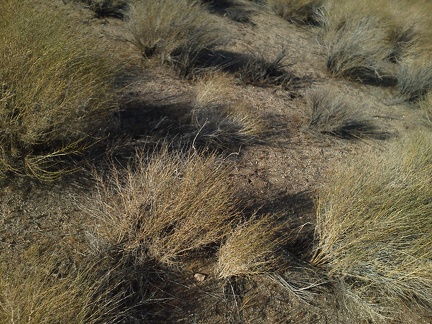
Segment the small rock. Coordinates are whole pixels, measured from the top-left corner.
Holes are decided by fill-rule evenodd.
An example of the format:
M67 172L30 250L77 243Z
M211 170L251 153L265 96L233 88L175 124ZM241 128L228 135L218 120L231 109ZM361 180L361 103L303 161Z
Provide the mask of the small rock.
M207 277L207 275L202 273L196 273L195 272L194 277L198 282L203 282Z

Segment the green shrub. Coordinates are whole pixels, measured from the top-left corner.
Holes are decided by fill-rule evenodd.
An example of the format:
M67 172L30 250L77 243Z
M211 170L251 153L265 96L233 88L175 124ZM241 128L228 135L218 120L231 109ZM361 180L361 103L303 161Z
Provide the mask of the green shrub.
M97 130L106 126L101 124L105 115L110 112L113 105L113 91L111 85L113 73L109 63L102 57L97 56L90 41L85 39L77 29L73 28L61 13L35 8L33 2L24 0L17 3L11 0L5 0L0 5L0 117L0 173L4 175L9 172L22 173L43 180L51 180L63 172L54 167L61 157L82 152L96 140Z

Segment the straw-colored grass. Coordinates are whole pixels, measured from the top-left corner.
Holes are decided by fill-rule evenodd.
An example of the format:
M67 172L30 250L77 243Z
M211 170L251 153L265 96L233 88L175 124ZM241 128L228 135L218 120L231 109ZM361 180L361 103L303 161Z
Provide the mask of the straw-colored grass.
M95 141L99 131L108 126L101 124L105 115L111 111L113 92L111 86L113 71L108 61L97 54L93 43L88 40L78 28L72 27L61 11L55 12L49 8L38 8L29 0L18 1L6 0L0 3L0 167L0 174L15 173L23 173L42 180L50 180L63 173L54 167L62 156L84 152L87 147Z
M367 79L381 78L382 71L382 63L389 57L392 47L390 43L387 39L388 27L389 22L387 18L374 15L371 9L359 4L355 4L353 8L349 6L354 4L348 1L341 3L334 3L326 5L321 14L321 20L323 25L321 41L326 51L327 65L328 70L335 76L344 76L362 80Z
M212 49L222 41L225 37L210 15L204 8L200 1L194 0L179 0L175 1L167 0L150 0L148 1L135 1L131 3L129 15L129 28L133 35L133 42L139 49L145 58L149 58L156 57L163 62L168 62L176 66L181 76L187 76L191 74L200 55L203 51Z
M249 276L261 274L267 274L281 267L281 259L278 250L283 243L284 237L279 233L281 226L273 216L269 215L265 215L260 218L254 217L236 228L228 235L226 240L222 245L218 253L218 261L216 267L216 273L219 278L229 278L233 276Z
M62 261L58 256L36 253L34 247L18 260L11 260L9 255L3 253L0 258L0 323L28 323L40 324L63 323L119 323L117 309L121 301L114 291L119 282L109 282L109 270L104 269L105 273L100 271L97 262L88 262L83 269L69 269L64 273L58 269Z
M328 270L330 276L342 281L347 290L346 295L357 305L363 308L361 312L377 318L381 317L396 318L407 314L430 310L432 306L432 203L430 198L432 194L432 142L427 132L392 144L386 152L372 150L352 158L349 162L338 164L329 176L330 182L320 190L317 204L316 251L311 263Z
M324 0L267 0L266 3L276 14L284 19L292 22L312 24L314 25L319 23L317 19L319 10L324 3Z
M429 92L419 103L419 105L424 114L426 121L427 119L428 124L432 126L432 92Z
M308 128L313 131L345 138L359 138L377 135L376 128L366 114L367 106L356 99L341 93L335 88L330 86L324 86L322 87L308 91L306 97L309 109L309 123Z
M418 53L414 52L406 55L402 60L398 75L398 87L400 96L408 101L417 101L423 98L432 88L432 65L431 60L432 56L428 53Z
M264 124L255 108L246 103L229 100L235 90L235 79L227 74L219 72L215 72L199 78L196 82L195 95L193 103L192 120L192 125L194 125L194 136L195 142L218 147L226 147L235 146L239 144L252 142L258 135L264 131Z
M107 180L99 180L99 195L94 197L95 208L91 211L97 223L95 230L100 241L111 246L118 246L128 254L149 258L162 264L173 265L181 261L182 257L189 256L210 244L217 243L231 231L232 223L238 221L237 200L230 175L230 168L222 163L213 154L207 157L197 154L184 155L169 152L165 149L148 157L139 154L132 165L126 170L113 169Z

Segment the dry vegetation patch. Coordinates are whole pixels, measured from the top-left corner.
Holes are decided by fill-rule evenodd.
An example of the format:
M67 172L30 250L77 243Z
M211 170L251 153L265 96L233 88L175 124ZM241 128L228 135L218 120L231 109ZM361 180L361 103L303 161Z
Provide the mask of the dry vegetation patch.
M279 16L289 21L294 22L305 23L313 25L319 25L318 14L321 9L322 5L324 4L324 0L267 0L266 2L269 7Z
M136 157L135 163L126 170L113 169L107 180L99 180L99 194L95 199L95 209L91 211L98 223L95 229L102 245L107 244L113 247L119 246L129 254L148 257L161 263L171 265L179 262L182 257L189 256L194 252L211 244L218 242L230 232L232 224L239 221L238 201L229 175L230 169L213 155L207 157L197 154L185 155L170 153L165 149L147 158L141 154Z
M95 142L97 134L108 125L101 124L104 116L113 111L113 90L111 86L113 71L110 63L96 52L90 42L77 28L73 27L58 13L35 10L31 1L3 1L0 6L1 10L0 28L1 32L0 45L0 174L12 173L23 173L42 180L49 180L62 173L53 168L59 157L84 152L87 146Z
M45 252L41 252L34 246L19 259L11 260L7 253L2 253L0 260L0 322L5 323L101 323L106 322L117 323L119 315L117 311L122 298L114 292L120 282L109 282L109 271L102 269L105 274L101 274L101 270L96 262L87 262L82 269L69 269L65 272L59 271L59 265L63 261L61 257Z
M181 76L186 76L191 75L199 58L203 51L210 50L224 42L226 35L215 22L212 16L207 12L199 1L195 0L179 0L174 2L170 0L162 0L160 1L136 1L131 4L129 16L129 27L133 35L133 41L145 58L157 57L163 62L167 62L176 66Z
M231 96L233 91L235 91L235 79L228 74L220 72L215 72L196 79L195 96L193 102L192 118L191 122L195 127L195 134L194 143L203 143L217 148L234 147L246 143L252 143L264 130L264 123L253 107L246 102L240 102L227 100L227 97Z
M338 165L332 174L330 183L320 191L317 206L317 247L312 262L327 269L330 275L343 281L348 296L364 309L357 310L365 315L377 319L384 317L397 318L410 310L415 313L419 309L430 310L432 305L432 271L431 256L432 219L431 215L432 143L426 134L420 134L408 140L393 143L387 152L368 151L362 156L353 157L347 164Z
M253 216L251 219L235 228L227 237L226 241L222 245L218 252L218 260L216 270L218 277L223 278L229 278L233 276L250 276L260 274L266 274L278 270L281 266L281 258L278 252L285 238L281 235L280 231L282 227L272 215L264 215L261 217Z
M309 129L320 133L332 135L345 138L358 138L376 136L379 134L374 124L366 115L367 106L358 100L343 94L333 87L327 86L308 91L306 97L309 109Z

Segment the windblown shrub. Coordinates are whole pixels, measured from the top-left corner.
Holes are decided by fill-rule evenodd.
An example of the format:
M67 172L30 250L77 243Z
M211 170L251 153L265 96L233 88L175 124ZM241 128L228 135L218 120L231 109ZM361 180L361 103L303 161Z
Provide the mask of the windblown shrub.
M432 227L432 144L429 134L425 133L401 142L392 143L391 147L385 152L371 151L352 158L348 164L337 165L331 174L329 183L320 190L317 204L316 251L311 263L328 270L330 276L342 282L348 296L364 309L359 310L370 317L382 317L397 318L405 313L421 313L421 310L430 312L432 305L432 251L431 247Z
M18 2L10 0L4 0L0 5L0 174L12 173L23 173L42 180L49 180L62 173L53 167L60 157L82 152L95 141L97 130L106 126L101 124L105 115L111 111L113 94L111 84L113 72L108 62L93 50L94 45L84 38L78 30L70 26L69 22L59 13L36 8L32 2L25 0Z

